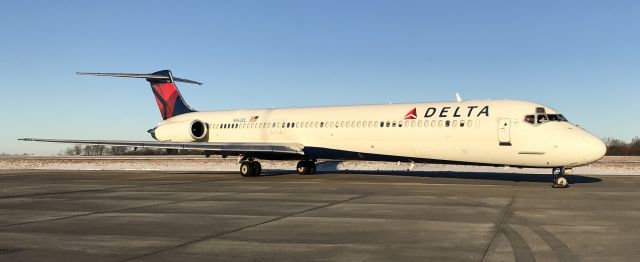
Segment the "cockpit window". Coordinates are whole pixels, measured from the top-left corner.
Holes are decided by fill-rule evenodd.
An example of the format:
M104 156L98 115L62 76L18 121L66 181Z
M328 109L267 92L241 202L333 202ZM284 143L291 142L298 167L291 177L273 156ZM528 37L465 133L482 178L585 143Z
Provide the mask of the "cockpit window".
M539 114L537 117L537 122L538 124L542 124L548 122L548 118L547 115L543 114Z
M543 107L536 107L535 110L535 114L527 115L524 118L524 122L537 126L548 122L568 122L568 120L561 114L547 114L545 108Z
M534 115L527 115L524 120L526 123L533 124L535 123L535 119Z
M537 114L535 115L526 115L524 118L524 122L534 125L538 125L543 124L549 122L568 122L568 120L561 114Z
M561 114L548 114L549 121L567 122L569 121Z

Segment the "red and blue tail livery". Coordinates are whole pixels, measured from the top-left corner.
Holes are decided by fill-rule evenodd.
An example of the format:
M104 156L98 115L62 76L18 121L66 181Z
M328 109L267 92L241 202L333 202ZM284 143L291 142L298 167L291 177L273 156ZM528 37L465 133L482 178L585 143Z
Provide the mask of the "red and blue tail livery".
M192 109L185 101L177 87L175 82L179 82L202 85L202 83L191 80L173 77L171 71L167 70L163 70L148 74L116 73L92 73L78 72L77 74L82 75L105 76L135 78L145 78L150 84L157 104L163 120L179 115L187 113L196 112L196 110Z
M179 115L196 111L187 105L174 82L170 70L164 70L153 73L152 75L161 75L169 77L167 79L147 78L146 80L150 82L152 90L163 120Z

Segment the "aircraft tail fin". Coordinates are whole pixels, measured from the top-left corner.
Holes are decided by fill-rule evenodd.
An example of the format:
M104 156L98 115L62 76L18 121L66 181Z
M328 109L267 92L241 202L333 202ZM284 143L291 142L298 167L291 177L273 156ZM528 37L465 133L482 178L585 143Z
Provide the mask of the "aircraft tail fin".
M195 81L181 78L173 77L171 71L167 70L163 70L149 74L117 73L97 73L77 72L78 75L103 76L133 78L144 78L150 83L154 96L163 119L164 120L178 115L192 112L196 112L196 110L192 109L185 101L174 82L180 82L192 84L202 85L202 83Z

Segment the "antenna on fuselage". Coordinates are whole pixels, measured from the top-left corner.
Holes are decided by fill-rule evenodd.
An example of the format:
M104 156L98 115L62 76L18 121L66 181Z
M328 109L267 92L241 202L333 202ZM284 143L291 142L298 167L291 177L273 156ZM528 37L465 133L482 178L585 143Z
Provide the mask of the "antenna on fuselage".
M459 94L459 93L454 94L456 95L456 100L457 102L461 102L462 100Z

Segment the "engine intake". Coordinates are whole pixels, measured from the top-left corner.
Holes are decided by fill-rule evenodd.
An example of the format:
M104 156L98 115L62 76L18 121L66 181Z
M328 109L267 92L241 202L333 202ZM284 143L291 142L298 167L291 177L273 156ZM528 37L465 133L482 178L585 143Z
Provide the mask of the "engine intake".
M194 120L191 124L191 134L194 139L199 140L203 139L206 135L208 130L207 129L207 125L201 121L199 120Z
M153 138L159 141L190 142L195 142L202 141L206 140L208 133L208 126L205 122L198 120L189 121L173 122L162 124L153 129L149 131Z

